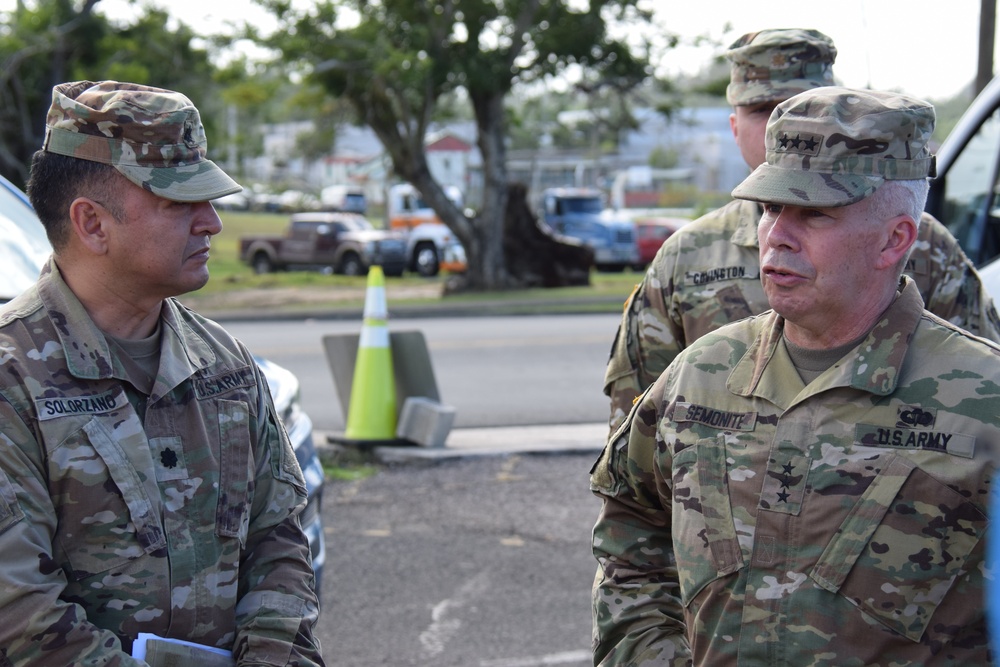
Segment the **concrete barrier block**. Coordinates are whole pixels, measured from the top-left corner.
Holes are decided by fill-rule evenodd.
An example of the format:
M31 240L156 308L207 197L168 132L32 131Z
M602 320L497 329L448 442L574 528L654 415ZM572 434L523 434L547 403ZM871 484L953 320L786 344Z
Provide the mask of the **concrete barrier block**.
M430 398L416 396L406 397L401 410L396 433L397 437L425 447L443 447L447 436L451 429L455 415L455 407L444 405Z

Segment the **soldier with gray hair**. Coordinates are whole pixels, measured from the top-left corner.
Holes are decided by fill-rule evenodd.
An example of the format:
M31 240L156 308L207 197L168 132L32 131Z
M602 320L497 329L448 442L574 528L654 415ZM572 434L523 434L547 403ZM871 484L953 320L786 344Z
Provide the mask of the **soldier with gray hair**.
M766 310L770 306L761 287L756 230L761 213L758 203L736 200L681 228L665 241L643 278L627 302L606 369L603 387L611 402L610 431L621 422L635 400L681 350L702 335L722 325ZM732 67L727 99L734 108L729 121L738 147L751 171L764 162L764 131L771 112L779 103L800 92L834 84L832 68L838 52L829 37L816 30L774 29L748 33L736 41L725 54ZM1000 324L993 302L981 283L977 271L946 226L925 213L905 272L914 280L928 310L973 333L1000 342Z
M595 665L765 665L772 666L913 665L954 667L991 664L984 606L987 501L1000 450L1000 348L926 311L913 279L901 273L913 246L934 160L926 147L935 121L931 105L900 94L822 87L799 94L777 106L766 128L766 160L732 194L764 206L758 230L762 287L772 309L705 334L682 351L636 404L592 470L591 487L603 502L592 540L599 566L594 585Z
M313 630L319 612L308 543L297 519L307 497L302 471L275 411L266 382L248 349L217 325L182 306L174 297L205 285L211 241L222 225L210 201L242 188L208 158L206 138L197 108L181 93L129 83L78 81L54 87L43 147L33 156L28 191L54 249L36 284L0 309L0 612L0 664L22 666L147 665L131 652L140 632L231 651L234 665L324 665Z

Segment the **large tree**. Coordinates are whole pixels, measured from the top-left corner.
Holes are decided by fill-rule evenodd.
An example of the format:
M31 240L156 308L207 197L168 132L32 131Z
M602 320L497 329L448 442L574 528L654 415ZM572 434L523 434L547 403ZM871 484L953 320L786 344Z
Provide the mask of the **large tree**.
M88 0L77 9L69 0L60 0L28 7L19 2L16 10L0 16L0 96L0 107L0 173L20 184L26 180L30 156L41 144L44 131L44 115L50 101L52 85L64 79L70 61L86 66L94 61L93 43L100 40L106 25L93 11L98 0Z
M214 69L204 48L199 48L194 31L183 24L174 27L167 12L147 6L131 22L112 22L98 11L99 0L48 0L19 4L15 10L0 15L0 172L22 186L27 177L30 157L42 144L46 111L51 103L51 89L55 84L76 80L116 79L184 91L199 106L211 137L220 133L211 131L222 113L213 113L222 107L213 91Z
M353 105L360 121L370 126L383 143L397 175L415 186L464 245L470 262L465 286L479 291L517 287L517 279L506 270L502 245L503 224L508 198L506 162L507 116L505 101L515 85L544 85L567 73L590 91L611 88L621 97L645 79L650 70L645 45L637 37L652 17L636 0L590 0L589 4L564 0L347 0L323 2L299 11L288 0L258 0L278 17L280 25L268 42L282 51L286 64L297 65L315 81ZM451 202L428 168L424 142L440 101L458 94L471 105L477 127L477 144L483 159L484 192L479 212L470 218Z

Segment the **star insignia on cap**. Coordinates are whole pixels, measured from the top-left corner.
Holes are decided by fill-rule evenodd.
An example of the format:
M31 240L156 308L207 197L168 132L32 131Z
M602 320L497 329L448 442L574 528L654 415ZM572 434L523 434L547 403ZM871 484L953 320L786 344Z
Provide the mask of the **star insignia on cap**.
M818 155L822 143L823 137L818 135L796 133L793 137L786 132L780 135L777 139L777 143L776 150L809 155Z

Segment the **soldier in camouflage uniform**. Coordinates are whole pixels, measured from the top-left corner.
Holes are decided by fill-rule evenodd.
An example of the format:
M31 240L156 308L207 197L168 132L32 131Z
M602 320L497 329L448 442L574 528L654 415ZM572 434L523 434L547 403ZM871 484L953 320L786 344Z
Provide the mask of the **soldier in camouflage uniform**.
M923 205L934 162L926 147L935 120L932 106L898 94L823 87L797 95L777 107L766 129L767 160L733 191L735 197L764 203L758 232L763 289L773 310L723 326L691 343L641 397L594 466L590 486L604 500L592 540L599 566L594 588L595 665L832 666L856 665L952 667L991 664L983 601L988 496L1000 451L1000 348L926 311L913 280L902 273Z
M196 108L180 93L131 84L83 81L55 86L43 148L34 155L28 190L55 250L37 283L0 310L0 611L0 664L22 666L145 665L129 655L138 633L146 632L231 650L238 665L324 665L313 629L319 614L308 545L297 519L306 497L304 480L261 373L248 350L216 324L188 310L171 297L205 285L210 238L222 228L210 200L242 188L206 157L205 134Z
M640 284L627 301L606 370L603 389L611 400L611 431L620 423L641 391L652 383L681 350L704 334L727 323L762 312L769 307L760 284L756 227L761 215L757 203L737 200L681 228L664 242ZM832 67L837 51L829 38L816 30L765 30L740 37L726 54L731 63L731 80L726 97L735 109L729 120L738 146L751 170L764 162L763 131L771 111L780 102L801 91L833 84ZM906 273L913 278L928 310L978 335L1000 342L1000 326L992 300L982 285L974 267L947 228L929 214L924 214Z

